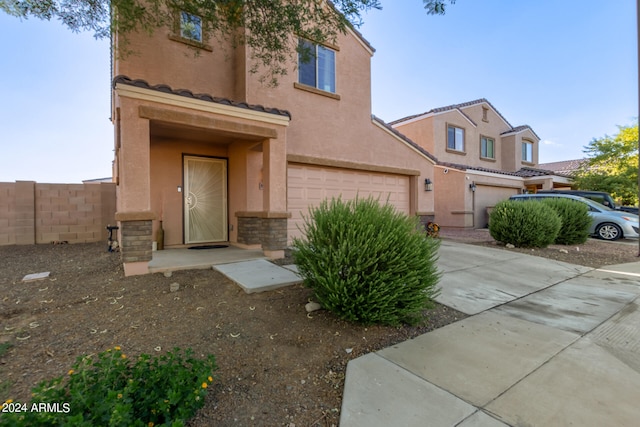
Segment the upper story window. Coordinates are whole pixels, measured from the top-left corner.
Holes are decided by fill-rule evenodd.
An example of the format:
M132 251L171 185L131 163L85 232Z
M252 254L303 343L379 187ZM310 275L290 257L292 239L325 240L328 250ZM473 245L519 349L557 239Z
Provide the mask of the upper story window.
M464 152L465 148L464 139L465 133L464 129L451 125L447 125L447 149L451 150Z
M522 161L524 162L533 163L533 142L523 141L522 144Z
M335 51L324 46L312 43L306 40L300 39L299 44L300 49L298 65L298 79L299 83L316 88L320 90L332 93L336 93L335 82Z
M185 39L191 40L199 43L203 43L202 18L184 11L180 11L180 36Z
M495 140L491 138L482 136L481 139L481 152L480 154L482 158L496 159L495 158L494 150L495 146Z

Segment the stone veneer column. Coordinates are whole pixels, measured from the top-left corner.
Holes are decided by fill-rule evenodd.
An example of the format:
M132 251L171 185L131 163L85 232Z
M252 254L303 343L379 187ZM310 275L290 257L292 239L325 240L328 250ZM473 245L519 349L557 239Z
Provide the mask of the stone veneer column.
M249 246L260 244L265 255L272 259L283 258L287 243L287 220L291 214L287 212L237 212L238 222L238 243Z
M151 212L139 212L123 213L119 212L115 214L119 225L119 230L121 254L124 266L125 276L148 274L148 263L152 258L152 243L153 239L152 232L152 223L155 218L155 214Z

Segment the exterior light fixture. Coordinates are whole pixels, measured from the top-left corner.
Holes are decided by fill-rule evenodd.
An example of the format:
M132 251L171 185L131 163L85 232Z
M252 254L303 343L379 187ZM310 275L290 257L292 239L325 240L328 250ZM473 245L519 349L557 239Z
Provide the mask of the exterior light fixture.
M472 182L469 186L470 190L473 192L475 192L477 187L475 182Z
M428 178L426 178L424 184L425 185L424 190L428 192L429 191L433 191L433 182Z

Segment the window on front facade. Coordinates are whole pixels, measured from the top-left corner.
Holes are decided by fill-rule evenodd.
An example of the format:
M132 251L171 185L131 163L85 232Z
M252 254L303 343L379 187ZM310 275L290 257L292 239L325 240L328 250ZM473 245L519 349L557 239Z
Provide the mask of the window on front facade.
M482 136L484 137L481 137L481 157L486 158L494 159L495 158L494 151L494 146L495 144L494 139L486 137Z
M447 149L451 150L460 151L464 151L464 129L449 125L447 128Z
M314 87L327 92L335 93L335 51L320 45L317 45L305 40L301 39L299 43L300 50L299 55L298 73L299 77L298 81L302 84Z
M202 43L203 39L202 34L202 21L201 17L182 11L180 14L180 37L201 43Z
M522 161L526 162L533 163L533 143L529 142L523 142L522 145Z

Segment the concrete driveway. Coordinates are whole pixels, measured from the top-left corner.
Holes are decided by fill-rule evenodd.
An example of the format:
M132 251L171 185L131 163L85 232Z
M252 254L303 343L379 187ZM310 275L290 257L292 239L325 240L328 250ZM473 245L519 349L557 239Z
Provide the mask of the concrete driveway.
M505 426L636 426L640 417L640 301L640 262L609 267L599 270L502 250L442 241L439 265L443 273L439 302L469 314L468 318L413 339L350 361L347 368L340 426Z

